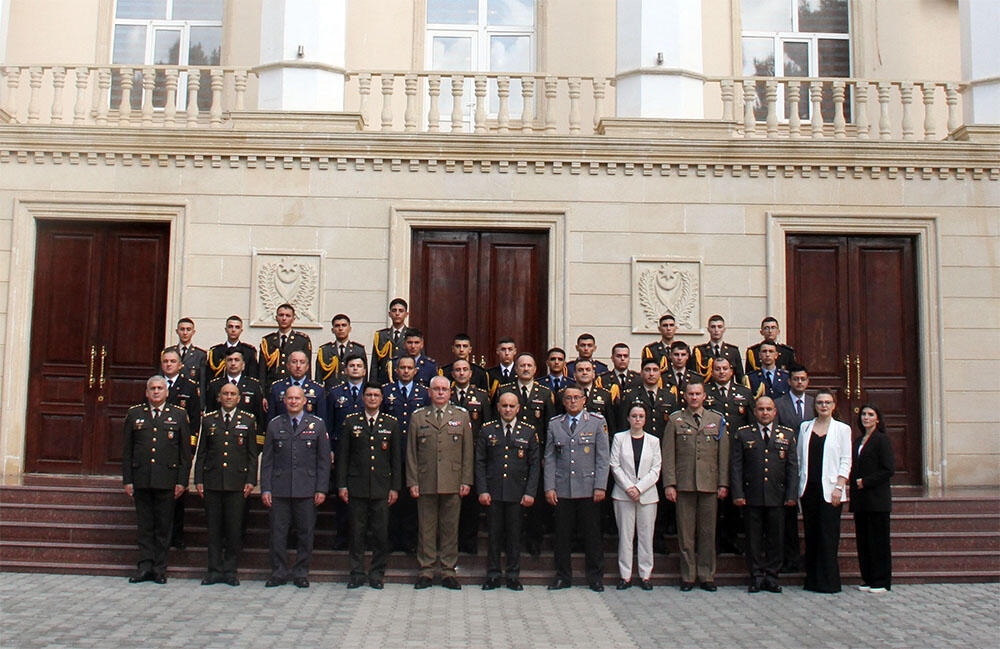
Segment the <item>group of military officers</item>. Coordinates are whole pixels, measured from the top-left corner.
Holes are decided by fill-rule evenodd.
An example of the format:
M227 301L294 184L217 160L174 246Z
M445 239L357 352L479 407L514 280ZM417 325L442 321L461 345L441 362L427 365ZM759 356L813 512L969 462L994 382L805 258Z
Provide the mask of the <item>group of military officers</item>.
M713 590L717 546L733 548L744 526L752 591L779 590L777 572L797 569L799 552L794 507L797 490L795 439L799 422L812 416L805 369L794 362L794 350L777 342L777 320L764 319L761 342L747 350L745 364L737 347L723 341L725 322L720 315L708 320L710 341L694 348L674 338L677 323L669 313L659 320L660 339L642 349L640 372L630 369L630 348L622 342L613 346L611 368L593 357L597 343L589 333L577 338L577 358L569 362L563 348L551 348L546 355L547 374L538 378L534 356L517 352L515 341L505 338L496 343L497 365L486 369L472 361L472 341L463 333L453 337L454 361L441 367L423 352L423 333L406 325L408 305L398 297L389 304L390 326L375 332L370 361L364 346L350 340L350 317L340 313L331 320L335 339L318 348L313 369L310 337L293 329L295 307L285 303L276 309L277 330L264 336L258 349L240 340L244 323L235 315L226 320L227 340L206 351L193 345L194 322L182 317L177 326L178 343L161 352L159 372L147 381L146 401L129 410L124 426L123 479L137 510L140 558L133 580L164 583L168 545L184 548L182 501L193 458L195 487L204 500L208 531L208 569L202 584L235 584L249 495L256 486L259 462L261 499L269 510L271 587L289 582L307 588L317 508L332 494L339 547L350 549L350 587L382 588L389 551L416 552L420 569L415 588L428 588L439 574L444 588L461 588L454 574L459 551L475 552L481 512L485 509L489 543L485 588L522 589L519 573L521 547L536 555L546 531L554 530L555 590L571 586L570 554L579 535L586 555L586 580L592 590L603 590L602 520L613 523L603 502L609 487L609 432L627 429L627 412L638 404L646 411L646 431L662 440L662 495L655 537L662 551L665 535L678 533L683 589ZM295 563L289 568L287 552L291 530L297 546ZM721 501L722 522L716 539L716 511ZM371 566L364 569L366 544L372 548Z

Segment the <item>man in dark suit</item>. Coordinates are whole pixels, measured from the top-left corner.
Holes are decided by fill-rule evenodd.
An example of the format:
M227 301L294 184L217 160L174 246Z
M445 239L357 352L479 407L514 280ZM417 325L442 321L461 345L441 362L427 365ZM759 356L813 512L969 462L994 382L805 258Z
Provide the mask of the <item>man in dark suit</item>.
M798 495L798 469L796 439L790 428L775 423L775 407L772 399L764 396L756 401L754 411L756 423L739 428L732 437L730 480L734 505L743 509L746 533L746 557L751 580L749 592L754 593L763 590L778 593L782 590L778 582L778 575L782 562L782 547L784 516L783 507L794 505Z
M254 416L254 420L257 427L255 431L257 446L262 446L264 434L264 394L257 377L252 375L246 368L244 358L245 350L239 347L232 347L227 350L225 361L225 369L224 374L210 382L206 400L205 411L213 411L219 409L219 401L218 396L222 387L228 384L235 385L240 396L237 408Z
M237 408L241 401L240 391L234 383L224 383L218 393L219 409L207 413L202 421L202 429L198 439L194 476L197 491L204 501L208 538L208 569L202 585L226 583L232 586L239 585L237 571L242 542L245 501L252 491L257 479L257 453L256 436L258 425L253 415ZM242 354L234 349L233 354L242 358Z
M275 382L286 377L288 373L287 362L293 352L302 352L306 359L305 375L309 373L309 365L312 354L311 340L307 334L291 329L295 319L295 308L290 304L285 303L277 307L275 317L279 329L264 336L261 340L259 362L260 381L264 390L268 391ZM271 415L275 414L272 410Z
M180 374L191 381L197 386L199 394L203 400L207 385L207 354L205 350L194 345L192 341L196 326L191 318L184 317L178 321L176 331L178 338L178 344L167 347L166 350L176 351L181 361Z
M485 368L473 362L471 337L464 333L455 334L453 341L452 350L456 360L439 368L439 374L454 381L453 367L455 361L462 360L467 361L471 369L470 382L476 387L489 393L489 378Z
M791 429L796 441L801 423L814 417L814 396L807 392L809 381L808 369L804 366L794 363L789 368L789 392L775 400L778 423ZM797 503L784 508L784 556L781 572L790 573L799 572L802 566L801 547L798 526L798 508Z
M309 587L308 572L312 551L317 507L324 502L329 489L330 443L326 428L322 419L304 411L306 397L302 387L290 386L284 393L284 413L273 418L268 424L261 464L261 481L262 503L269 508L271 574L266 583L266 587L279 586L287 582L289 576L287 546L289 527L295 528L298 541L295 561L290 573L294 584L301 589Z
M777 366L778 353L777 344L770 342L763 342L759 344L758 353L760 364L760 368L747 374L749 387L755 399L761 396L768 396L774 401L789 391L789 375L787 371Z
M487 511L489 545L486 580L482 588L489 591L501 585L501 549L506 553L506 587L519 592L523 587L519 579L520 565L521 522L524 508L533 507L540 471L539 443L533 427L516 418L520 405L515 393L504 393L497 398L498 419L486 424L476 437L475 476L478 501Z
M350 318L345 314L337 314L331 319L331 329L334 334L335 339L320 346L317 351L314 379L328 389L343 380L346 369L346 359L351 356L360 356L367 373L366 351L363 345L350 340L351 324Z
M745 373L749 374L754 371L760 369L759 349L761 344L765 342L770 342L776 345L778 353L776 361L777 367L785 369L795 362L795 351L791 346L776 342L780 332L778 320L771 316L767 316L762 320L760 332L763 340L747 349L746 356Z
M191 434L186 413L180 407L166 403L167 391L166 380L161 376L153 376L146 382L146 402L129 408L123 424L123 441L122 464L124 492L134 500L137 518L139 555L136 573L128 579L131 584L149 580L159 584L166 584L167 555L171 533L174 502L182 496L188 484L191 456L189 441Z
M216 378L220 378L226 371L225 361L230 349L237 348L242 351L245 363L245 373L259 380L259 370L257 362L257 351L255 347L240 340L243 330L243 322L239 315L232 315L226 320L225 329L227 338L224 342L214 345L209 349L207 359L207 370L209 381Z
M404 340L404 350L402 354L392 359L388 365L388 372L391 380L395 380L396 376L394 368L402 356L408 356L414 360L416 369L415 380L425 386L429 386L430 379L439 374L436 360L424 354L424 334L417 328L408 328Z
M449 373L452 378L451 402L467 410L470 418L474 439L478 439L480 430L485 422L493 420L493 411L487 391L472 384L473 375L471 362L462 358L454 360L450 372L443 375L447 378ZM459 526L459 551L468 554L478 554L478 538L480 515L480 507L477 493L471 492L462 499Z
M381 385L391 380L386 367L389 361L403 353L404 349L404 339L406 328L406 320L409 314L407 301L398 297L391 300L389 304L388 314L392 325L378 330L374 333L371 361L369 370L371 380Z
M388 529L389 509L396 501L402 485L402 458L400 430L396 418L380 411L383 396L380 387L371 381L363 384L363 409L347 416L343 424L339 442L336 482L339 498L347 504L350 521L350 573L348 588L358 588L367 581L372 588L382 589L389 552ZM371 567L368 573L364 570L365 543L370 533L373 542Z
M186 441L189 446L189 456L193 454L196 445L202 412L200 394L197 383L182 374L182 365L179 352L175 349L166 348L161 354L161 370L168 387L166 402L178 406L186 412L191 432ZM172 519L172 531L170 545L181 550L186 548L184 535L185 503L183 498L178 498L174 504L174 513Z
M687 367L702 376L705 383L712 379L713 358L727 358L730 362L736 382L742 382L744 374L741 352L737 346L724 342L723 338L726 328L724 318L716 313L709 318L708 327L710 338L708 342L696 346L693 350Z

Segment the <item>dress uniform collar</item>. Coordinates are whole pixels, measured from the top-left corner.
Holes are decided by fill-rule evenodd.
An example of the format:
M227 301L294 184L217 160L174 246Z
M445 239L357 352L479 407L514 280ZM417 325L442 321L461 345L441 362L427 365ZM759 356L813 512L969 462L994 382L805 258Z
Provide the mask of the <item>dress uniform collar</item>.
M234 383L232 382L238 383L240 382L242 378L242 374L235 376L231 376L227 375L226 378L227 382Z

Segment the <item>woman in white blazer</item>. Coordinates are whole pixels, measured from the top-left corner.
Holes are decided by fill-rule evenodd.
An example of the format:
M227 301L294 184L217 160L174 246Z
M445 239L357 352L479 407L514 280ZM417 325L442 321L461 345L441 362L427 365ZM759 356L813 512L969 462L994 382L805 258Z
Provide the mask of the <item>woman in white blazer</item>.
M653 436L645 433L646 412L640 404L630 409L628 415L629 430L615 434L612 443L609 465L614 478L612 496L619 535L618 560L620 576L617 589L624 590L631 586L633 567L633 536L638 540L638 570L642 590L652 590L650 578L653 566L653 537L658 501L656 485L661 469L661 453L659 441Z
M837 403L835 396L829 389L816 392L814 404L816 418L801 423L798 440L800 506L803 514L805 545L805 590L826 593L835 593L842 590L837 556L839 547L842 505L847 499L846 485L850 474L852 459L851 430L848 425L832 418Z

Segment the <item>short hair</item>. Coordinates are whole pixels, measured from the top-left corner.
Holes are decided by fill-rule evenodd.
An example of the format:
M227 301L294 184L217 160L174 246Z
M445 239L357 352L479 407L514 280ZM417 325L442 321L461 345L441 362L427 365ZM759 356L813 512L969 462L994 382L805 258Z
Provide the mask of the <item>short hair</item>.
M404 340L410 338L418 338L422 340L424 339L424 334L420 329L413 327L408 327L404 333Z
M654 358L645 358L641 364L641 368L644 368L649 365L656 365L657 369L661 369L660 365L660 361Z
M402 362L407 359L412 361L415 368L416 364L416 359L413 357L408 355L404 355L395 359L395 364L397 369Z
M454 370L455 365L460 362L463 362L467 364L470 368L471 370L472 364L468 359L462 358L456 358L451 364L452 370Z
M874 411L877 417L876 427L876 432L880 432L885 433L885 426L882 413L879 407L872 403L865 403L858 409L857 422L858 428L863 432L865 431L861 418L861 413L866 409L870 409Z
M287 355L286 361L286 365L291 361L293 356L300 354L304 357L308 366L309 358L309 354L302 350L294 350Z
M612 354L619 349L625 349L630 351L629 345L623 342L618 342L613 345L612 350Z
M245 363L246 358L243 351L238 346L234 346L227 349L225 354L225 358L228 358L233 355L238 354Z
M162 350L160 354L160 360L162 361L164 357L171 354L177 357L178 361L180 360L180 356L179 352L175 349L169 347Z
M428 383L428 387L432 387L435 382L441 383L439 382L444 381L444 385L449 388L451 387L451 381L446 377L442 375L434 375Z
M367 380L362 383L361 390L362 394L369 389L373 389L378 390L381 394L381 386L376 382Z
M590 359L579 358L574 363L574 370L580 366L580 364L590 364L592 368L595 366L594 362Z
M808 370L806 366L797 362L793 362L786 368L790 375L795 373L802 372L808 374Z
M720 322L725 323L724 317L719 314L713 314L708 320L708 324L710 324L714 322Z
M666 320L670 320L676 322L676 317L669 313L661 315L658 321L658 325L662 325Z
M559 347L552 347L547 350L546 355L546 360L550 357L552 353L558 353L562 354L565 360L566 354L565 350Z
M295 307L291 304L286 302L281 304L276 307L275 312L277 315L277 312L283 309L291 311L294 316L295 314Z
M391 300L389 304L389 308L390 310L393 306L400 305L406 310L408 310L408 304L406 300L402 298L398 297Z
M527 357L537 364L534 357L532 353L528 352L520 352L515 356L514 361L515 367L519 360L523 357Z
M502 337L497 342L497 348L504 344L512 344L517 345L513 338L509 337Z
M463 333L456 333L453 338L453 342L464 341L471 342L471 337L467 333L461 332Z
M178 328L181 324L190 324L194 327L194 321L189 317L183 317L178 320L177 324Z
M584 389L577 383L572 381L567 383L567 384L563 386L562 391L563 395L565 395L565 392L571 389L576 390L582 394L584 393Z
M777 325L779 324L777 319L775 317L771 316L766 316L761 322L761 327L762 329L766 323L772 322Z
M360 354L356 353L352 353L347 355L344 359L344 366L348 365L351 361L356 360L360 360L365 364L365 358Z
M233 314L229 316L226 320L227 324L230 321L237 321L241 323L242 325L243 321L242 318L238 315Z
M348 324L352 324L350 318L347 314L339 313L334 315L331 321L331 325L333 325L339 320L346 320Z
M167 380L161 374L157 374L152 376L147 379L146 384L147 389L155 383L159 383L165 386L167 385Z
M724 361L732 367L732 361L728 357L724 356L720 356L713 359L713 367L717 365L721 362Z
M762 350L765 346L772 347L777 351L777 343L771 341L767 341L765 340L760 343L758 347L759 350Z
M699 377L694 377L689 381L688 381L685 387L685 392L691 387L696 385L701 386L704 392L705 389L704 381Z
M581 334L577 337L577 343L578 345L581 341L588 340L594 341L596 343L595 337L591 334L586 332Z
M680 340L676 340L671 343L670 347L670 351L672 352L677 349L682 349L690 355L690 348L686 342Z

